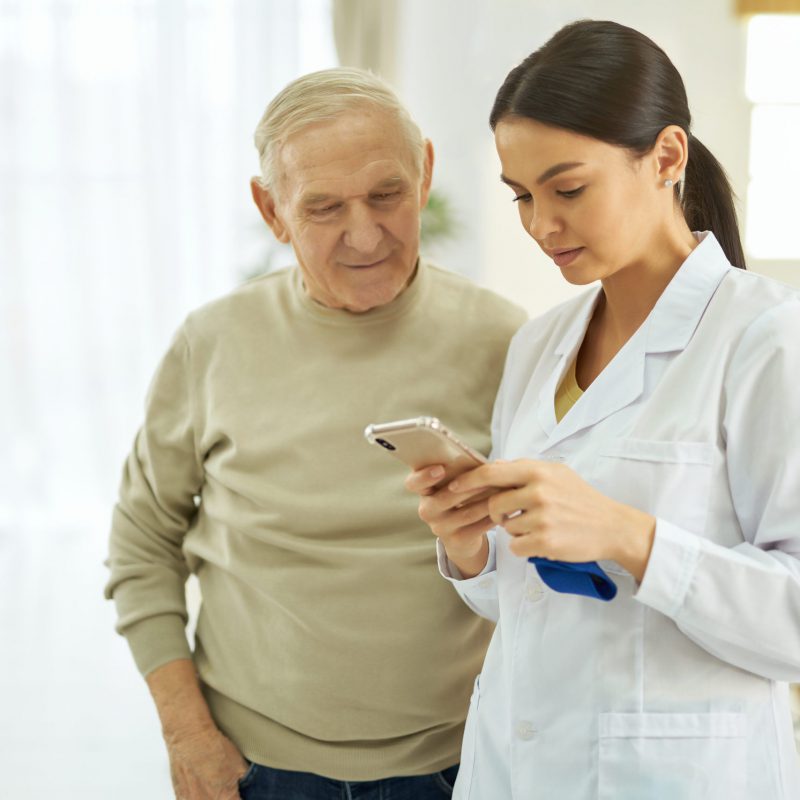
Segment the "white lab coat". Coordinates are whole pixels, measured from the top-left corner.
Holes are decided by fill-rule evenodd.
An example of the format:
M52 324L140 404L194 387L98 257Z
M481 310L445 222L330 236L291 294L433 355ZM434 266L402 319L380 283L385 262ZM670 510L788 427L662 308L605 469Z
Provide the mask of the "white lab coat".
M600 290L596 287L524 326L512 342L493 420L494 457L562 460L606 495L651 513L657 518L654 547L641 585L615 562L601 562L620 590L612 602L553 592L541 582L534 567L508 551L509 535L501 528L490 534L490 562L478 577L462 581L439 549L439 568L476 612L498 623L471 701L455 798L467 800L798 800L800 785L786 682L800 680L800 295L786 286L730 266L713 234L698 234L699 243L669 285L645 322L559 424L554 417L554 393L566 368L575 357Z

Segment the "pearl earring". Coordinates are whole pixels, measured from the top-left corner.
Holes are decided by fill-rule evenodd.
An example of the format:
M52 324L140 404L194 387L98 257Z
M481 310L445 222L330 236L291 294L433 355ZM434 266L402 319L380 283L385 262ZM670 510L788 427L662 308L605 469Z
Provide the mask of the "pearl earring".
M666 179L664 182L664 186L668 188L672 187L674 183L672 179Z

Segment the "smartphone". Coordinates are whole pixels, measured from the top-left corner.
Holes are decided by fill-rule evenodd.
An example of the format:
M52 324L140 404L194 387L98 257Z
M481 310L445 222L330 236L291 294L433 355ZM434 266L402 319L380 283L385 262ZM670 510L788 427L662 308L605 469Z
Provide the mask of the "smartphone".
M443 486L458 475L486 463L488 458L460 440L435 417L418 417L416 418L369 425L363 433L368 441L383 448L390 454L415 470L431 465L439 464L445 467L445 476L436 486Z

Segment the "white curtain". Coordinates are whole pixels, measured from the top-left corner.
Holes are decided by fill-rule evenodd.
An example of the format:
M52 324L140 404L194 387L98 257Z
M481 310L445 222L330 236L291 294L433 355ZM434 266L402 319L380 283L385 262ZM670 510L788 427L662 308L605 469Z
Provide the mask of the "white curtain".
M124 458L141 417L145 391L156 362L186 312L270 264L271 238L250 199L248 180L259 169L251 134L268 100L282 85L303 72L334 65L330 0L98 0L3 0L0 4L0 448L0 538L45 530L63 534L92 520L107 521Z
M301 73L335 64L329 0L0 0L0 641L5 658L0 659L0 797L28 796L43 763L57 765L59 797L172 798L168 766L154 711L123 640L113 635L114 608L101 600L108 526L124 459L140 421L147 384L176 327L190 309L232 288L248 274L275 264L277 250L250 199L248 181L259 170L251 134L268 101L282 85Z
M398 48L398 25L399 19L397 0L333 0L333 26L337 54L341 64L368 69L393 84L397 84Z

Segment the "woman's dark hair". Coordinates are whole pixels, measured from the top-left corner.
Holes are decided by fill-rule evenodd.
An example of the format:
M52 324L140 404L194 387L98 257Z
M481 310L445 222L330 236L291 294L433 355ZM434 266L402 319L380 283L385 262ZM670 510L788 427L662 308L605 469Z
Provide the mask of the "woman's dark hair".
M686 133L690 144L683 188L676 184L675 190L690 230L712 230L731 264L745 269L745 260L729 181L720 163L690 131L691 117L682 78L663 50L647 37L631 28L609 21L582 20L566 26L509 73L497 94L490 117L492 131L505 116L522 117L589 136L627 149L639 157L651 151L660 132L669 125L679 125Z

